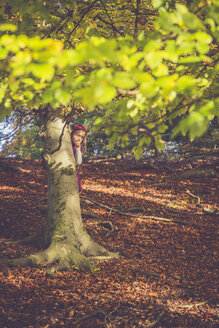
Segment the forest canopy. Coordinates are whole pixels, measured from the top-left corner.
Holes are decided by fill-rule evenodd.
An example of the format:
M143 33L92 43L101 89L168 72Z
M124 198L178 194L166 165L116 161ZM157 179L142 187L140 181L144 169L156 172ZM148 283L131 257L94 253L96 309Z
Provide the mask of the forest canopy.
M133 135L137 141L132 149L138 159L147 145L154 146L161 150L164 146L162 140L166 131L173 138L180 134L184 136L188 135L191 140L201 136L207 131L210 122L218 118L218 46L219 30L218 26L219 16L218 11L219 1L164 1L160 0L128 2L112 1L66 1L54 2L40 1L28 3L21 1L2 1L1 18L0 59L1 63L0 116L1 121L15 112L24 117L24 121L29 117L36 124L42 114L42 109L49 104L56 111L66 119L71 120L92 116L96 132L104 131L109 137L109 144L111 148L119 141L123 147L128 146Z

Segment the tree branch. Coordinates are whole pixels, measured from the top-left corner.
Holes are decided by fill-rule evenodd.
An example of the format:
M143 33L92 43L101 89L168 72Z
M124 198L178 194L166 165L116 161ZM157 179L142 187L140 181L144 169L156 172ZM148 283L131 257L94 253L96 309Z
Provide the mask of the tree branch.
M134 90L126 90L119 88L116 89L119 94L128 95L135 95L140 92L139 91L138 89Z
M138 28L139 12L141 1L142 0L136 0L136 14L135 23L134 38L137 38Z
M101 17L98 15L94 16L104 23L111 26L113 30L114 37L117 38L116 33L116 32L123 36L124 34L114 26L112 22L109 22L105 20Z
M68 42L71 36L81 23L86 15L93 7L98 0L94 0L89 7L85 9L80 18L73 29L69 34L67 39L66 42Z
M119 29L118 31L114 24L109 14L108 13L107 9L103 1L101 0L100 1L100 2L102 5L106 14L110 21L110 23L106 22L104 22L110 24L113 30L114 37L117 38L116 32L119 32L120 33ZM99 16L98 18L100 19Z

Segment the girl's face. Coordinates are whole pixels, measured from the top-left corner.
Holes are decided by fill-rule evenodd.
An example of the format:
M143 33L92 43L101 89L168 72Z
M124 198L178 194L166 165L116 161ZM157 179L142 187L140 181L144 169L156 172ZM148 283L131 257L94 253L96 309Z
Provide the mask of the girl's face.
M75 132L74 133L72 136L72 140L73 144L77 147L81 147L80 146L86 135L86 132L82 130L79 130Z

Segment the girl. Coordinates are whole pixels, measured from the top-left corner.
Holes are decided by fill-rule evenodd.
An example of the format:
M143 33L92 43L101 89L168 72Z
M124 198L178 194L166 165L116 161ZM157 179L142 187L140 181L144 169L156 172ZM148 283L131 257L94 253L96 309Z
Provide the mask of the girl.
M82 163L82 156L86 151L87 148L86 145L87 132L85 128L81 125L72 125L71 128L71 138L75 160L78 165L81 165ZM81 185L79 173L78 171L78 183L79 191L81 191Z

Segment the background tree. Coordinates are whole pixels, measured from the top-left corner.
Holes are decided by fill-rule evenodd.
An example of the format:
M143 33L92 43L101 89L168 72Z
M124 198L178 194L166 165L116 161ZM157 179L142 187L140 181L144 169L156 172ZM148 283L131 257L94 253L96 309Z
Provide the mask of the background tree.
M127 145L132 134L138 142L134 150L137 157L141 155L145 145L154 144L159 148L163 148L162 135L177 116L183 118L174 131L174 136L181 132L185 135L189 133L191 139L201 136L207 129L210 121L217 115L218 96L216 86L218 67L218 54L216 42L218 38L218 17L216 13L219 3L213 0L209 6L196 0L199 11L197 16L189 11L185 5L176 2L176 8L169 7L169 3L155 0L153 4L159 11L159 16L152 32L141 26L141 11L146 8L144 2L136 1L135 16L131 15L130 4L124 3L131 17L135 17L126 30L120 28L111 20L110 34L106 28L104 37L89 36L90 29L81 31L77 28L83 26L82 21L93 22L95 14L103 12L109 20L113 17L106 15L110 9L122 18L120 3L112 1L76 2L64 1L60 3L38 1L27 4L19 1L20 11L15 15L17 5L12 0L11 6L4 8L6 17L18 25L18 29L13 25L1 25L1 31L9 31L0 38L1 54L1 118L9 115L18 107L25 113L30 111L39 127L39 134L43 140L44 148L43 157L48 171L49 183L47 223L35 237L47 249L23 259L9 260L11 264L43 263L58 263L58 267L65 268L75 264L79 267L94 267L87 257L95 258L110 257L114 255L94 242L84 229L81 219L79 195L77 185L77 170L73 155L68 123L85 108L94 113L97 106L99 115L95 122L96 131L104 130L110 137L109 143L112 147L119 139L122 145ZM32 23L33 28L25 35L20 32ZM100 16L97 24L106 24ZM103 34L103 28L98 28L98 34ZM60 40L53 40L54 33ZM80 19L75 20L75 12ZM126 21L122 27L128 26Z

